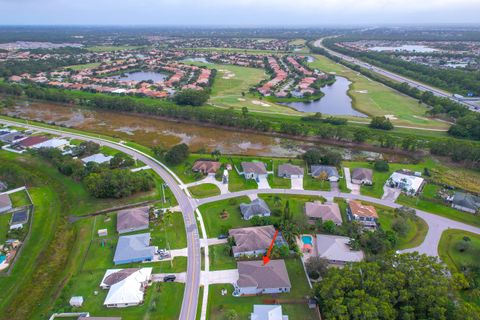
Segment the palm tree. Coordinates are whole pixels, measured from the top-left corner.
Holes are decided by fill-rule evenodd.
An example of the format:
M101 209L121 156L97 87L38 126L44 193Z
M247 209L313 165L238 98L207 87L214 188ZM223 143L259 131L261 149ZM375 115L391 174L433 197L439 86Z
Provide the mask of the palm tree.
M276 194L273 198L273 202L276 207L279 207L281 205L282 201L281 197L277 195Z

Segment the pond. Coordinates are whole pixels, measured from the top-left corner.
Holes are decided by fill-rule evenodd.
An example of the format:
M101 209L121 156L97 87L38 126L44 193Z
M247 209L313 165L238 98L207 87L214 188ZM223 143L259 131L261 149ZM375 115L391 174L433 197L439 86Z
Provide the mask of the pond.
M186 58L180 61L185 62L197 62L206 64L210 64L210 63L206 58L202 57L188 57L190 58Z
M379 52L386 51L400 51L411 52L428 53L435 52L439 50L422 45L403 45L401 46L382 46L372 47L368 49L370 50Z
M321 112L322 114L333 115L345 115L361 117L367 117L364 114L356 110L352 106L352 100L347 94L351 82L344 77L336 76L336 82L329 86L324 86L321 90L325 95L319 100L308 102L296 102L280 103L302 112Z
M140 72L136 72L126 73L122 75L114 76L110 77L112 78L120 80L133 81L146 81L151 80L154 82L160 82L164 80L168 77L168 75L163 73L151 71L138 71Z

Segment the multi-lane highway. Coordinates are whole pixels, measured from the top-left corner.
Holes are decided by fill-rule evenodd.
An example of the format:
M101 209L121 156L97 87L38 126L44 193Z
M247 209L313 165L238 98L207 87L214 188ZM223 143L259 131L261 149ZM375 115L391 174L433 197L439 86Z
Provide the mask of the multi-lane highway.
M315 47L321 48L325 50L330 54L348 62L359 66L364 68L390 79L398 82L405 83L422 91L428 91L437 96L441 97L448 98L467 107L472 111L480 112L480 107L474 104L470 101L463 101L453 96L452 93L447 92L405 77L389 71L385 69L377 67L363 61L338 52L332 50L324 46L322 42L325 38L317 40L313 43Z
M200 282L201 258L200 243L199 234L196 222L194 210L194 205L191 198L179 186L183 184L177 176L168 168L160 162L152 157L140 151L126 145L88 135L79 134L61 130L47 128L30 124L21 124L21 126L29 129L75 139L92 141L104 146L107 146L127 154L141 161L152 168L164 181L171 190L177 200L184 219L187 237L188 254L186 278L185 288L181 311L179 319L184 320L194 320L196 316ZM7 125L18 126L18 122L11 121L0 119L0 122Z

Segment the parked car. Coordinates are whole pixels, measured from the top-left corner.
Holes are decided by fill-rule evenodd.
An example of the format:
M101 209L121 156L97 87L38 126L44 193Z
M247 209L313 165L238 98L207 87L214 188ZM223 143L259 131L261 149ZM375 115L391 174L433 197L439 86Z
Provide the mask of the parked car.
M165 276L163 280L165 281L163 282L174 282L176 280L176 276L174 275L168 275L166 276Z
M228 235L224 234L219 235L217 238L220 239L227 239L228 237Z

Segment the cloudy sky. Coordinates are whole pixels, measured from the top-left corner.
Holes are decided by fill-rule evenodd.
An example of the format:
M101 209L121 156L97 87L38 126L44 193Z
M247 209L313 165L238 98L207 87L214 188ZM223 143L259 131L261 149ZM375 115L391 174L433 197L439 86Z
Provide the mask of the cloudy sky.
M340 25L363 24L403 24L480 23L480 0L0 0L0 24L77 24L126 25L231 25L246 26L269 25Z

